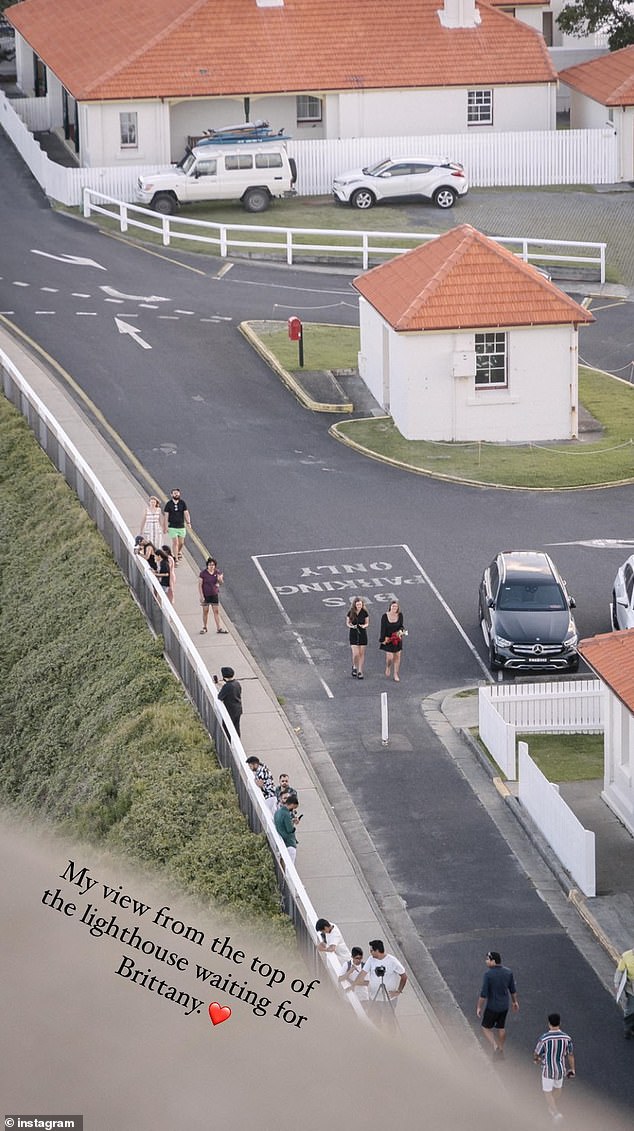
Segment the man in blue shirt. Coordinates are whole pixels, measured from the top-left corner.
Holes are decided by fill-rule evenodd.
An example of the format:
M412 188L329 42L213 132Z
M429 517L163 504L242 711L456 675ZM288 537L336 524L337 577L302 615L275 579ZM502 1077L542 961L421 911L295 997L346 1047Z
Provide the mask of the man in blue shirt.
M503 1059L506 1036L505 1024L510 1000L513 1012L520 1010L513 973L509 968L502 966L499 952L489 951L486 957L487 970L484 975L476 1012L478 1018L482 1018L481 1023L484 1035L492 1046L494 1055Z

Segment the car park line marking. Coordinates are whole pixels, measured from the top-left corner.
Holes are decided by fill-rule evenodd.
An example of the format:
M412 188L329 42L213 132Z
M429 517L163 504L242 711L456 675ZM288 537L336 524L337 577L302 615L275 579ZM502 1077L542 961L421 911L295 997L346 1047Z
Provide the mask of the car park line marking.
M175 308L175 313L181 315L191 315L195 314L195 311Z
M327 289L309 288L298 286L264 282L253 280L240 280L240 287L248 286L263 287L278 291L287 290L295 292L308 293L315 293L323 296L332 294L337 295L344 295L350 298L353 293L350 289L343 291L336 291Z
M302 310L307 311L314 311L334 309L347 306L355 309L355 304L341 300L339 302L316 306L309 306L304 303L300 304ZM274 306L274 310L288 310L297 308L297 304L292 305L286 304L280 304L276 303Z
M224 264L217 273L215 277L217 279L221 279L233 268L234 264L231 262Z
M545 544L550 547L555 546L578 546L599 549L618 549L622 550L634 548L634 539L598 539L563 542Z
M286 624L290 627L292 623L290 618L283 606L283 605L260 564L258 556L252 556L252 560L263 581ZM281 553L276 555L266 555L269 556L282 556Z
M53 315L57 312L56 311L50 310L36 310L35 313L37 315Z
M419 571L456 628L487 678L488 682L493 682L492 674L482 660L475 647L463 629L452 610L408 546L403 543L403 548L409 556Z
M93 311L76 311L76 315L79 316L97 316L97 312Z
M40 287L41 291L49 293L58 293L59 289L58 288L48 287ZM80 296L83 297L90 297L88 296ZM75 297L79 297L77 296L72 296Z
M13 285L17 287L29 287L30 285L29 283L20 281L15 281L14 280Z
M89 293L73 292L72 291L71 297L91 298L92 297Z
M618 306L623 306L627 300L623 299L615 300L615 301L598 306L592 305L592 296L582 303L583 306L587 301L587 308L591 307L593 312L609 309Z

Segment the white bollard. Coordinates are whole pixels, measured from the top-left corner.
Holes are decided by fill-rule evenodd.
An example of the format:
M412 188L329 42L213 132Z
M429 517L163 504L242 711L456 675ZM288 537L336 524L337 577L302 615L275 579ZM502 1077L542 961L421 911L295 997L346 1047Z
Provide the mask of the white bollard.
M388 719L388 701L387 692L381 692L381 731L382 745L387 747L388 743L389 734Z

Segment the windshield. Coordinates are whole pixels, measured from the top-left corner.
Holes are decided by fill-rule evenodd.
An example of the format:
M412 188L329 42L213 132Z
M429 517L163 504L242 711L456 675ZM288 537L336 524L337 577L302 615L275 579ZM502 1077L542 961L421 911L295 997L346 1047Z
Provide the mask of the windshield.
M546 611L560 611L566 609L567 605L563 592L555 582L547 582L542 584L515 582L500 587L497 604L498 609L517 611L525 610Z
M367 167L362 170L365 175L378 176L384 169L390 165L390 159L384 159L374 165L372 165Z
M180 167L183 173L187 174L190 170L195 162L195 158L193 153L189 153L185 159Z

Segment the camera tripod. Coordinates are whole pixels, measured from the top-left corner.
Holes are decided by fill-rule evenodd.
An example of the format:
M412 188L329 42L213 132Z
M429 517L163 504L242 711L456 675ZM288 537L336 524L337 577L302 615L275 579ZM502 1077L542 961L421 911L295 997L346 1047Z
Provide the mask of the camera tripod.
M396 1016L395 1005L384 982L384 973L380 975L380 983L374 996L369 1000L375 1016L377 1026L385 1026L397 1031L400 1029Z

